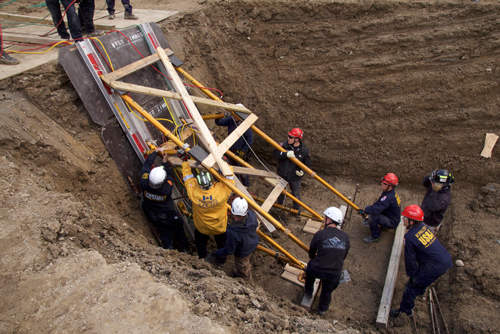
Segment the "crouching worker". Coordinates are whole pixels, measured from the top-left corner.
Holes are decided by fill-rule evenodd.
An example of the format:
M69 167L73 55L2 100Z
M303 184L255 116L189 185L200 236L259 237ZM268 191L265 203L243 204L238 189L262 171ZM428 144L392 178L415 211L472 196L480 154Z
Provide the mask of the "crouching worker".
M250 257L257 247L259 239L256 231L258 227L257 218L254 212L248 210L248 202L243 198L239 197L233 200L231 211L234 218L233 222L229 224L226 233L226 242L225 247L209 254L207 258L208 263L222 257L224 259L229 255L234 255L234 259L237 275L242 278L253 283L253 280L251 272Z
M226 241L225 233L227 226L227 211L226 204L231 194L232 190L223 183L219 182L213 183L210 172L205 171L201 171L195 179L187 160L182 165L183 178L188 196L192 203L193 216L193 220L195 227L195 243L199 258L202 259L207 256L207 243L210 235L213 235L218 249L224 248ZM235 184L234 175L226 177L230 183ZM225 259L220 259L219 265L224 265Z
M348 235L337 227L342 222L343 216L341 210L335 207L330 207L323 213L325 216L323 222L325 228L315 233L310 245L309 256L310 260L306 268L305 294L307 298L312 298L313 290L315 279L320 279L322 288L319 301L318 312L319 316L325 314L328 309L331 302L331 293L338 287L342 273L344 260L350 247L350 243Z
M189 249L189 243L183 228L183 222L176 210L171 196L173 187L173 181L171 169L168 160L168 155L164 152L167 148L157 148L157 149L147 157L142 167L142 174L140 186L142 191L141 208L150 223L158 230L163 248L170 249L174 249L174 243L173 236L177 238L178 250L185 252ZM163 163L161 167L156 167L151 170L151 168L159 151L163 153Z
M363 223L363 225L369 224L371 235L367 237L363 238L363 242L368 243L368 244L380 241L381 231L380 227L394 229L399 225L401 213L400 199L394 188L398 185L398 179L396 175L392 173L389 173L381 179L381 185L382 193L377 202L370 206L366 206L364 210L359 210L358 213L363 216L368 214L368 218Z
M409 205L402 213L404 225L410 230L404 236L405 244L405 265L406 273L409 279L403 294L402 300L398 309L393 309L389 312L391 317L396 317L401 313L406 313L409 317L413 316L414 300L419 295L423 295L427 287L452 267L452 260L450 254L438 240L424 223L424 213L418 205Z

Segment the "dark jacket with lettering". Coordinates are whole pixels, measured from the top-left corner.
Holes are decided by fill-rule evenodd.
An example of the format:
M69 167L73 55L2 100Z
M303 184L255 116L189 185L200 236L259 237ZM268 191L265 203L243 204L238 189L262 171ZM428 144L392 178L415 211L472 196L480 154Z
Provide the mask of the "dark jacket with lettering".
M404 244L405 242L405 263L406 273L408 277L415 277L419 275L440 275L444 273L453 266L451 256L444 246L440 243L431 231L422 223L411 228L405 235Z
M249 145L252 145L253 141L253 130L249 129L230 147L231 151L235 151L240 150L245 151L249 149ZM219 126L228 126L228 136L238 127L239 123L235 122L232 117L227 117L225 118L215 120L215 124Z
M141 170L142 174L140 186L142 191L142 203L143 209L158 213L164 213L169 212L175 215L176 213L173 202L171 197L173 185L173 181L171 169L168 163L161 163L167 174L167 178L163 186L158 189L153 189L149 184L149 175L158 152L153 152L148 156L143 165Z
M296 175L296 171L301 169L291 161L287 156L287 152L282 152L276 149L273 152L273 158L279 159L277 173L279 176L288 181L297 181L302 178ZM301 143L297 147L289 145L287 141L281 144L283 148L287 151L293 150L296 158L310 168L311 164L311 160L309 154L309 149Z
M314 270L323 273L340 275L342 272L343 264L350 247L350 243L348 235L343 231L335 227L328 227L315 233L310 244L309 256L311 260L308 265Z
M395 191L393 188L390 192L383 192L377 201L373 205L365 207L365 213L370 214L380 214L388 217L395 226L399 224L401 217L401 205L400 199L398 195Z
M430 226L435 227L439 225L443 219L444 215L450 204L452 198L451 191L449 186L444 187L438 192L432 191L432 184L428 176L424 177L422 184L427 188L426 193L422 202L421 207L424 213L424 223Z
M235 221L227 226L226 235L226 242L225 247L214 252L214 255L218 257L224 257L234 254L235 257L243 258L252 254L257 247L259 240L256 230L258 226L256 215L252 211L248 211L247 215L239 220Z

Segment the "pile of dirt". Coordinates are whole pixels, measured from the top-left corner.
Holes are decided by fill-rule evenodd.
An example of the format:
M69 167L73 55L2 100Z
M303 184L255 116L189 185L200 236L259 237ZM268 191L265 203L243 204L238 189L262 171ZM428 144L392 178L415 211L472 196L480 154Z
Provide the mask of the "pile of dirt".
M498 305L500 298L499 282L498 233L500 160L495 149L491 159L480 158L485 133L498 131L498 27L498 3L474 5L467 2L339 2L317 1L206 1L193 6L194 1L183 1L198 10L182 13L160 24L176 55L185 62L184 68L205 85L223 90L226 102L241 102L259 116L257 127L279 142L293 126L305 130L305 143L311 150L314 170L346 196L352 196L357 183L361 186L355 202L361 207L371 204L379 196L378 179L390 170L400 177L399 193L404 205L419 204L425 193L419 181L434 168L449 168L455 175L453 201L438 237L455 259L463 260L465 267L454 267L435 284L449 326L453 333L493 333L500 327ZM351 238L351 249L345 264L353 280L334 291L330 311L320 319L299 308L302 289L280 278L283 265L259 252L252 257L255 286L229 277L231 262L220 271L193 256L159 249L140 211L138 199L132 196L101 140L99 127L92 122L61 66L56 62L0 82L3 121L0 134L0 196L1 248L0 329L6 332L48 332L67 331L113 332L138 328L144 332L177 328L176 333L203 326L205 332L351 332L346 325L367 334L376 331L375 321L395 231L385 231L381 243L367 246L360 240L369 233L355 212L344 228ZM343 202L311 178L303 178L302 199L318 212ZM312 236L301 232L305 220L277 211L271 212L307 245ZM419 299L415 311L420 332L431 332L427 301ZM269 168L274 169L270 146L258 137L252 147ZM275 232L271 236L299 259L307 260L307 254L282 234ZM389 323L388 333L411 333L410 321L404 317ZM402 260L393 305L397 306L406 282ZM42 114L10 97L14 90L41 110ZM269 190L252 178L251 190L264 197ZM17 115L3 112L16 105ZM217 128L217 135L222 139L226 130ZM143 0L146 7L157 1ZM70 152L78 144L84 148Z

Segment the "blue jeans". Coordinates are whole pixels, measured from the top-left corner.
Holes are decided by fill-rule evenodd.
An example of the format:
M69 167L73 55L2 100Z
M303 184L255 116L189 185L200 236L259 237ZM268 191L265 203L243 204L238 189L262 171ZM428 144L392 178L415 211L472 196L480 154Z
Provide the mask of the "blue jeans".
M129 0L121 0L123 7L124 5L125 11L126 13L131 14L132 14L132 7ZM115 0L107 0L107 4L108 4L107 10L109 14L114 14L115 10L114 11L115 4Z
M77 40L82 39L82 31L80 23L74 4L68 8L72 1L73 0L61 0L61 2L66 11L67 21L68 19L69 30L71 34L72 39L76 41ZM64 21L61 22L62 16L60 7L59 0L46 0L47 7L52 17L54 24L57 28L57 32L62 39L69 39L71 35L69 35L66 27Z
M318 311L322 312L326 312L329 308L331 301L331 297L332 293L338 286L341 278L341 274L331 274L320 272L310 268L310 261L306 267L306 271L305 294L312 294L314 285L315 279L321 279L321 290L319 302Z
M372 237L376 239L378 239L381 235L381 230L379 227L379 225L384 228L396 229L394 228L396 228L398 224L394 224L388 217L380 214L376 215L374 214L370 214L368 219Z

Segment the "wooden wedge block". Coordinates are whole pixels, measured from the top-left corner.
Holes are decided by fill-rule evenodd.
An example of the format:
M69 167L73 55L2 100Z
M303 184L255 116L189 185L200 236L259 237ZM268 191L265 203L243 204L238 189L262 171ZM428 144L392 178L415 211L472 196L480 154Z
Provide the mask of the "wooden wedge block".
M483 157L487 158L491 158L492 154L492 151L499 137L498 135L491 133L487 133L485 138L485 142L484 147L480 155Z

